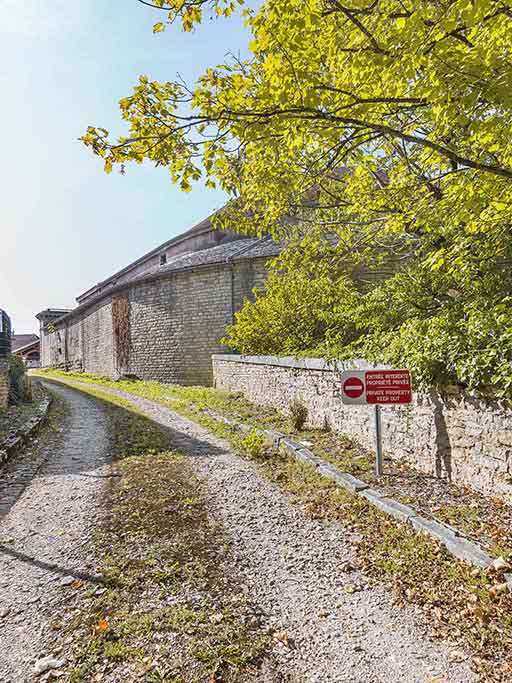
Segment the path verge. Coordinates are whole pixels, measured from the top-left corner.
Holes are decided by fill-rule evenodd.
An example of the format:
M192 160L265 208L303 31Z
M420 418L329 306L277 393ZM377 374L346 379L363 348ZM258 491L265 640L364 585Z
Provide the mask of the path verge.
M0 465L5 463L26 444L28 440L36 434L46 419L51 402L51 396L47 394L35 401L29 406L21 406L26 410L21 410L15 422L14 428L9 429L7 436L4 439L0 438Z
M245 433L253 432L264 437L277 449L281 448L298 461L310 464L323 476L334 481L338 485L348 490L355 495L364 497L370 504L386 514L408 523L416 530L428 535L445 546L447 550L457 558L468 562L476 567L485 569L504 579L498 590L506 588L512 593L512 566L502 558L493 558L483 551L482 547L466 538L462 532L453 527L419 515L412 507L403 504L370 487L366 482L340 470L330 463L324 461L303 445L278 432L256 428L225 417L209 410L209 414L214 420L224 422Z
M163 417L174 414L169 406L202 424L215 433L229 439L233 446L251 457L260 471L286 491L302 506L304 511L316 517L332 518L357 535L357 565L371 576L383 578L391 583L398 602L410 602L421 605L432 619L434 635L460 641L472 650L475 666L483 676L482 681L508 681L511 675L510 662L507 656L512 643L512 600L497 589L501 580L501 574L472 569L466 562L454 560L447 551L402 521L384 514L381 510L371 507L365 496L359 496L330 482L310 463L302 463L291 457L259 446L251 431L241 438L241 430L234 426L214 419L204 407L193 409L170 398L165 408L147 399L138 398L122 390L100 386L100 389L126 398L139 406L147 407Z

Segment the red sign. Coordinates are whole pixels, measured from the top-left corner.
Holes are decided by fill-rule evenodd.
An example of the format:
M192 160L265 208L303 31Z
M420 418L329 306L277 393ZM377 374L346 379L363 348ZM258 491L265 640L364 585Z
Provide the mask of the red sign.
M346 379L343 385L343 391L348 397L353 399L361 397L364 392L364 383L360 378L356 377L350 377Z
M368 404L402 404L411 403L412 399L411 381L410 372L407 370L377 370L373 371L366 371L365 375L366 393L366 400Z
M411 380L410 372L406 370L360 370L344 371L341 376L342 388L341 396L344 404L377 404L390 405L411 403L412 399Z

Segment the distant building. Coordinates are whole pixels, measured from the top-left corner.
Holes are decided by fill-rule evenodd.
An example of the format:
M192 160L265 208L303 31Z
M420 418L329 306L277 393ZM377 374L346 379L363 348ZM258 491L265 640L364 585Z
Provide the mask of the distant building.
M11 338L11 351L13 354L21 357L28 368L39 367L40 365L40 338L35 334L13 334Z
M71 311L47 309L36 315L40 323L41 366L94 373L116 378L122 375L133 375L144 379L185 384L212 384L211 354L225 350L221 343L226 329L245 300L252 297L253 288L262 286L266 278L268 261L279 253L279 249L270 237L254 238L214 228L211 219L207 218L194 227L161 245L77 297L78 306Z
M9 317L4 310L0 309L0 358L8 355L11 351L11 322Z

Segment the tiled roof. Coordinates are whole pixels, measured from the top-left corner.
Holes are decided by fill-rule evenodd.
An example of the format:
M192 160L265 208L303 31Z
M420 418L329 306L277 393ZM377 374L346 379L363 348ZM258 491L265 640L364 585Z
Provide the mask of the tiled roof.
M157 266L143 272L136 277L121 284L117 287L125 287L138 282L142 282L148 278L157 278L162 275L191 268L224 263L229 259L235 261L244 259L261 258L270 258L279 254L280 249L270 236L260 238L244 238L195 252L179 255L168 261L165 265ZM116 287L112 287L106 292L99 292L92 296L72 311L66 313L60 318L55 321L57 323L103 297L107 294L116 291Z
M11 339L11 348L13 352L20 348L39 340L39 337L35 334L14 334Z
M143 274L170 272L196 266L209 265L226 262L226 260L235 260L247 258L270 257L277 255L279 251L278 245L269 237L262 238L247 238L205 249L195 252L179 255L168 261L165 265L156 267Z

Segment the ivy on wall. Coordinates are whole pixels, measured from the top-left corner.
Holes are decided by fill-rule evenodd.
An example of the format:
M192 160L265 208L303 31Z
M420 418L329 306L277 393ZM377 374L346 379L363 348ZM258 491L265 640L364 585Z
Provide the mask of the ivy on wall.
M127 296L123 294L113 297L112 304L112 313L113 337L115 352L115 361L118 371L127 368L129 362L130 350L130 305Z

